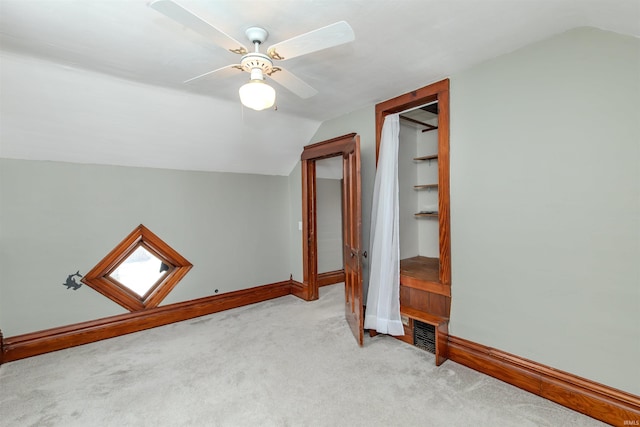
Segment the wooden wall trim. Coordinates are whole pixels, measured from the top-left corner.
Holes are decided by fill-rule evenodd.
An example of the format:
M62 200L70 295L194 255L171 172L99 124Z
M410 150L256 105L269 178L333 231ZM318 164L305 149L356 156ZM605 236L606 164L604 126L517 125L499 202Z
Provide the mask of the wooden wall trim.
M576 411L613 425L637 425L640 421L640 397L629 393L606 386L538 363L509 353L453 336L449 336L449 356L451 360L550 400Z
M156 308L169 293L188 272L192 268L192 264L160 238L143 225L140 224L106 256L81 279L83 283L132 312ZM133 253L141 245L160 260L171 266L166 275L143 296L138 295L126 286L111 278L110 274L116 267Z
M447 286L451 285L451 245L450 212L450 146L449 78L440 81L375 105L376 145L376 166L378 161L382 130L385 117L390 114L397 113L437 100L439 108L438 119L438 208L439 234L439 279L440 283Z
M302 154L301 155L301 160L318 160L329 157L335 157L341 155L346 146L350 144L357 134L355 133L350 133L327 140L305 146Z
M317 272L317 224L316 201L316 170L315 161L307 159L301 159L302 181L302 221L303 225L302 234L303 256L303 282L307 295L303 297L306 301L318 299Z
M318 274L318 287L325 286L340 283L345 281L345 274L344 269L340 269L342 270L337 270Z
M316 161L321 159L339 156L343 157L343 164L347 166L345 154L355 146L359 147L359 138L355 132L305 146L301 158L302 192L302 234L303 256L303 282L307 292L306 300L315 300L319 298L317 263L317 232Z
M290 280L291 284L290 286L291 292L290 290L291 294L297 297L306 301L310 300L308 296L309 294L307 287L309 286L302 283L292 279Z
M439 256L439 278L441 283L447 286L451 286L451 236L450 213L450 129L449 80L447 79L437 83L439 111L438 118L438 207L439 233L439 243L440 247Z
M2 343L0 354L0 360L7 362L85 344L160 326L247 305L252 304L291 294L292 280L270 284L158 307L138 312L124 314L16 336L5 338Z

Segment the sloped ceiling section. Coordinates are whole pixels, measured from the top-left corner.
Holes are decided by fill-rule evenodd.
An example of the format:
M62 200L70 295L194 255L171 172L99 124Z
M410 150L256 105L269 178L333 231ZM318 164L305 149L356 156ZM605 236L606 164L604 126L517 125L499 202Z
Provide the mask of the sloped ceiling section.
M245 29L258 24L271 33L264 47L341 20L349 22L357 36L355 42L285 61L281 64L319 91L318 95L302 100L276 84L278 111L253 112L240 106L237 90L249 77L243 73L223 79L205 79L186 85L182 81L236 62L240 58L147 6L147 0L0 0L1 98L0 156L7 157L203 170L288 174L319 123L434 82L472 65L574 27L587 25L640 37L640 8L638 0L429 0L285 0L205 1L175 0L236 39L245 42Z
M173 89L152 86L37 59L3 53L0 58L2 62L0 112L2 126L0 130L0 156L8 158L60 161L189 170L235 172L274 175L288 175L298 161L302 148L315 132L320 122L275 111L258 112L241 107L240 103L197 95Z

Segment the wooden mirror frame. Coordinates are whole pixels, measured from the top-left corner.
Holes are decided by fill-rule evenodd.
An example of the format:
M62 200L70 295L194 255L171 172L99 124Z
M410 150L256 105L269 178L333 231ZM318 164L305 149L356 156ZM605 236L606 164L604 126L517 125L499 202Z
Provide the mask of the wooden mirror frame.
M185 275L192 268L192 264L142 224L137 227L88 273L81 280L82 282L130 311L139 311L151 308L157 307L160 303ZM140 296L127 287L110 277L111 273L140 246L142 246L163 262L172 267L144 296Z

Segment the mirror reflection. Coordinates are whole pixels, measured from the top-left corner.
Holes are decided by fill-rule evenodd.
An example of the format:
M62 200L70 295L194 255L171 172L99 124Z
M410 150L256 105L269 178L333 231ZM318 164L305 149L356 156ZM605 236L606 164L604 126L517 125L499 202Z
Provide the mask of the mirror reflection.
M171 267L141 245L126 258L114 271L109 274L109 277L117 281L142 297L162 278L167 274Z

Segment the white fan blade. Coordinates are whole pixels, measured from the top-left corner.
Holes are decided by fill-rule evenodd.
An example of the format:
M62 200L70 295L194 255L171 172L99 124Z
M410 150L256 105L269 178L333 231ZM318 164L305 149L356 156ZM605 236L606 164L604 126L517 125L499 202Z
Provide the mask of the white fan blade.
M245 55L248 51L244 45L198 16L189 10L171 0L155 0L150 3L149 6L177 22L190 29L199 33L212 41L218 45L234 53Z
M241 65L237 64L232 64L234 65L229 65L200 75L184 81L185 84L207 77L211 77L222 78L237 74L243 72Z
M353 41L355 39L355 35L352 29L346 21L341 21L295 37L273 45L268 49L267 53L272 59L279 60L289 59L321 50Z
M268 76L273 80L303 99L309 98L319 93L315 89L293 74L279 67L274 67L272 73Z

